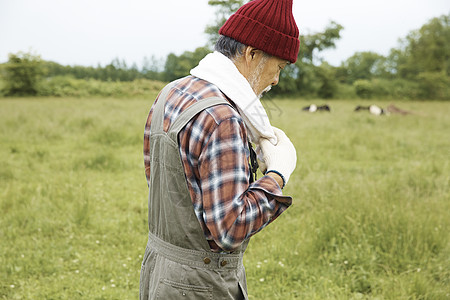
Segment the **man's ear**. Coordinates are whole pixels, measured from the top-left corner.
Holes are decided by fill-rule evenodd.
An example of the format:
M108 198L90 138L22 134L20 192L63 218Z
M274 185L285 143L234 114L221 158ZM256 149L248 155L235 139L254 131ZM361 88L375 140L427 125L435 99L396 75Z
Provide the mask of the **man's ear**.
M246 46L243 50L242 55L237 58L234 62L240 73L246 78L248 78L248 77L257 65L258 61L259 53L263 53L259 50L255 48L250 46Z
M247 65L249 66L256 61L261 53L261 50L259 50L251 46L247 46L244 51L244 58Z

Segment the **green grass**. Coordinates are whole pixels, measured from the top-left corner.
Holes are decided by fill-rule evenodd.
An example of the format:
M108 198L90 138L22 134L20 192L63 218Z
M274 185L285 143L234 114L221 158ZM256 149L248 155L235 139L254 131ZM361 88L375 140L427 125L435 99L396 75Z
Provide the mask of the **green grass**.
M332 113L311 114L300 111L309 101L266 101L273 124L284 129L296 146L298 153L298 166L284 192L294 197L293 206L277 220L252 239L244 262L247 270L250 299L448 299L450 295L450 176L450 102L396 102L399 107L421 113L419 115L378 117L352 111L357 102L345 101L331 101ZM143 169L142 140L145 121L152 97L145 100L21 98L0 100L0 299L134 299L138 297L139 271L147 237L147 188ZM388 102L377 102L386 107Z

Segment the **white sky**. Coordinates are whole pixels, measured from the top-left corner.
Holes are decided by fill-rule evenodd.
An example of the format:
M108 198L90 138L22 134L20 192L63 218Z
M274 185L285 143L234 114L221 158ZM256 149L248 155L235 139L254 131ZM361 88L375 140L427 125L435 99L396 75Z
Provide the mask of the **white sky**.
M205 26L215 20L215 10L207 4L208 0L0 0L0 63L8 60L8 53L30 50L44 59L54 61L66 65L106 65L116 58L123 59L129 64L134 62L141 66L144 57L164 58L171 52L178 55L185 51L191 51L206 44L207 38L204 32ZM450 0L380 0L376 1L356 0L321 0L309 1L294 0L294 15L301 34L323 31L326 25L332 20L344 26L341 39L337 42L337 48L325 52L323 56L330 64L337 65L358 51L372 51L386 56L390 49L398 46L398 38L404 38L411 30L418 29L432 18L450 13Z

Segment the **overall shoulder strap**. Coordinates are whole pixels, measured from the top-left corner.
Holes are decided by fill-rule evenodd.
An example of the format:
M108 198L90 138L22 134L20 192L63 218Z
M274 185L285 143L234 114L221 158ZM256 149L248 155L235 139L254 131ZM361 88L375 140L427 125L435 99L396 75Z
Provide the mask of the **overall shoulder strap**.
M194 117L199 113L204 110L210 107L222 104L228 105L232 107L232 106L228 101L223 98L217 97L213 97L204 99L195 103L182 112L171 125L168 131L170 137L173 141L177 143L177 137L180 130Z
M164 131L163 130L164 126L164 122L165 106L166 100L169 93L172 89L179 81L180 80L177 80L172 82L167 85L162 89L155 105L153 109L153 112L151 126L151 131L156 132Z

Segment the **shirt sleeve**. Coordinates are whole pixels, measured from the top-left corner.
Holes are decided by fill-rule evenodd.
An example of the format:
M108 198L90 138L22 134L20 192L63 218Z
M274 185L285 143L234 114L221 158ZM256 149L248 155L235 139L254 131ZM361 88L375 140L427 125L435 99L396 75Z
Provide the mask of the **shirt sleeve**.
M249 151L246 140L245 127L242 120L236 117L232 117L222 121L215 127L203 149L198 161L203 207L203 219L214 240L220 248L226 251L231 251L237 248L247 239L262 229L275 219L292 204L291 197L283 196L280 188L274 179L269 176L265 176L250 185L249 180L250 173L249 166Z

